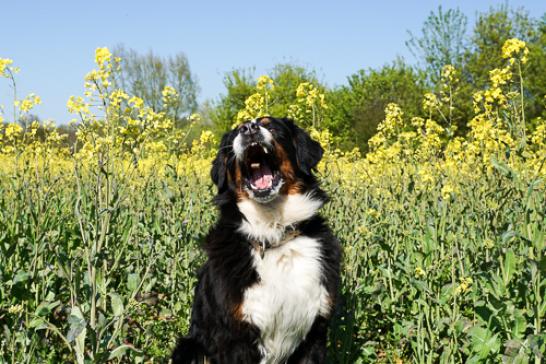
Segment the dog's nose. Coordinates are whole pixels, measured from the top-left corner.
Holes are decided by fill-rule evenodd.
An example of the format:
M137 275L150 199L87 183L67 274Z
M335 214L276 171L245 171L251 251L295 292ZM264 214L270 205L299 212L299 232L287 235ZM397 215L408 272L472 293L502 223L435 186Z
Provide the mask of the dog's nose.
M255 134L259 131L259 127L257 123L252 122L248 122L244 124L243 124L240 129L240 133L244 135L251 135Z

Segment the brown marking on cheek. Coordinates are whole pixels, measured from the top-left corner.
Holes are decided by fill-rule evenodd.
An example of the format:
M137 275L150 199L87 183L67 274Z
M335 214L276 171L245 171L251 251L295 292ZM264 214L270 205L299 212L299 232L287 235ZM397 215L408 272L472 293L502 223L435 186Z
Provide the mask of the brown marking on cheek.
M294 168L286 152L282 146L278 143L274 142L276 156L279 163L279 170L283 178L284 182L281 192L283 194L296 194L301 192L303 188L302 182L297 179L295 173Z
M236 193L238 201L242 201L241 200L249 197L247 192L243 189L244 183L241 169L238 162L237 164L236 162L235 169L234 177L233 179L235 183L236 189Z
M285 182L291 181L295 179L295 174L294 169L286 152L282 146L275 141L273 142L275 149L276 158L279 163L279 169L283 178Z

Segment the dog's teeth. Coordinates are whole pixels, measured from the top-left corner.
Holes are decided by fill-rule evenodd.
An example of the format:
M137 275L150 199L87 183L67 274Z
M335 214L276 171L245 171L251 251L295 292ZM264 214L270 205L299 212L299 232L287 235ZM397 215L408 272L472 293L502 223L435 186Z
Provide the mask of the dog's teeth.
M251 146L256 146L257 144L258 143L255 142L251 143Z
M263 147L264 152L267 154L268 154L268 151L266 147Z
M252 169L259 169L260 167L260 163L252 163L251 166Z

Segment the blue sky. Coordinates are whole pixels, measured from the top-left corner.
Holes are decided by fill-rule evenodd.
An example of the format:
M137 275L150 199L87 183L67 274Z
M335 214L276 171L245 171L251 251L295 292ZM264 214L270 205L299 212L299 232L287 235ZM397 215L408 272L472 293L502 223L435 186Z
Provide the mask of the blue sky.
M257 74L265 73L279 62L292 62L315 69L321 79L330 86L344 84L347 76L362 68L377 67L401 56L412 62L416 61L405 46L409 31L418 32L430 11L441 5L445 8L459 8L469 16L471 26L477 12L505 2L484 0L462 1L320 1L277 0L273 1L152 1L51 1L4 0L1 7L0 58L11 58L21 69L18 79L19 95L34 92L42 97L44 103L35 110L42 119L51 118L60 123L66 123L71 117L65 109L69 95L83 95L83 76L93 68L94 49L103 46L111 47L121 43L140 52L152 50L157 54L166 56L182 51L187 55L193 72L197 77L201 88L199 100L216 99L224 91L222 82L225 72L239 67L255 67ZM511 7L525 7L532 16L539 17L546 12L546 0L512 1L507 2ZM0 105L9 106L11 94L5 79L0 79Z

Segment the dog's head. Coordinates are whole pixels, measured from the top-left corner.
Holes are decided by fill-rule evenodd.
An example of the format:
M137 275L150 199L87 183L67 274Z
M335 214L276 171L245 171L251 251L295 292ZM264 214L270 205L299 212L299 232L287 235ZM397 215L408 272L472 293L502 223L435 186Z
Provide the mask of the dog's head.
M239 199L249 198L259 203L267 203L275 200L278 196L302 192L316 182L312 172L322 157L323 151L319 143L311 139L305 131L297 126L290 119L278 119L270 117L264 117L243 123L223 136L219 151L213 163L211 174L213 182L217 185L219 194L232 193Z

